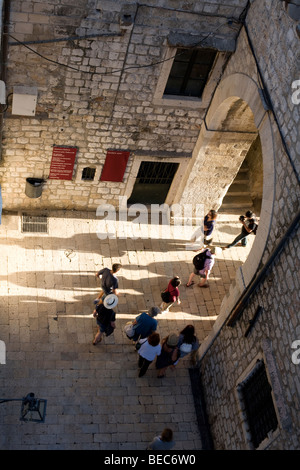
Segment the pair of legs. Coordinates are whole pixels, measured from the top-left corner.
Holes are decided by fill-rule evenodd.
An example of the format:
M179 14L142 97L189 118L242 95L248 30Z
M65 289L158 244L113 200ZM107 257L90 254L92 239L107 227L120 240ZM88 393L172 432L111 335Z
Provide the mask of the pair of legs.
M103 335L105 331L105 327L103 325L99 325L98 323L98 330L93 341L93 345L95 345L102 341Z
M168 313L169 311L169 310L174 303L175 302L168 303L162 302L161 306L160 304L161 313Z
M148 369L148 368L152 361L150 361L146 359L139 355L138 366L140 368L139 375L137 376L141 377L144 376Z
M192 236L190 241L193 243L194 243L197 241L202 241L203 239L203 243L206 245L210 244L212 241L212 236L211 234L207 235L205 231L203 235L203 232L201 228L198 228L194 233Z
M247 244L247 236L249 235L245 235L242 231L230 244L225 247L225 248L229 248L234 246L239 242L241 241L242 246L246 246Z
M205 279L205 277L203 278L196 269L190 275L188 281L186 285L188 287L194 284L194 283L193 279L195 275L199 275L202 280L201 282L201 279L198 285L201 287L205 285L206 286L207 286L207 282L205 280L203 283L203 279Z
M170 365L160 369L158 369L158 373L157 376L158 378L162 378L165 377L166 370L167 370L169 366L172 370L175 369L175 364L171 364L173 365ZM177 364L177 361L176 362Z

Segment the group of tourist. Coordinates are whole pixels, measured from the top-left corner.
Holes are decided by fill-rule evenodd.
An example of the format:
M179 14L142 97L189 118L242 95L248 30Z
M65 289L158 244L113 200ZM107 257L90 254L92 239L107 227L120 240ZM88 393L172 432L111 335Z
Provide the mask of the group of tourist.
M179 277L175 276L169 282L166 288L161 294L162 302L160 307L153 307L147 312L142 313L125 325L124 330L128 338L134 342L138 355L139 377L143 377L154 360L158 378L164 378L168 368L175 368L179 360L191 353L191 361L195 362L196 353L199 347L199 342L195 334L194 325L188 324L179 334L172 332L161 340L159 333L157 332L158 322L155 317L160 313L168 313L174 303L181 304L179 288L181 281ZM108 336L114 331L116 315L113 309L118 304L118 279L116 273L122 268L121 264L117 263L110 268L104 268L96 273L96 277L101 279L102 290L95 301L95 308L93 314L97 319L98 330L93 341L94 346L102 341L104 333ZM205 216L203 227L200 232L203 236L203 246L198 254L194 256L193 261L194 268L185 287L193 286L196 274L200 277L199 287L208 287L208 280L214 263L217 247L207 247L212 241L212 233L214 229L217 217L216 211L212 210ZM250 233L256 233L257 226L255 214L248 210L245 215L238 218L242 224L241 233L228 245L222 249L227 249L241 242L242 246L246 246L247 238ZM157 450L170 449L174 447L173 432L170 428L164 428L160 435L155 437L152 442L148 445L147 450ZM199 229L194 235L191 241L195 242L199 234Z
M156 359L156 367L159 378L164 378L168 367L174 367L179 359L190 353L195 353L199 347L199 343L196 337L193 325L187 325L179 334L173 333L162 339L156 331L158 322L155 318L159 313L168 313L174 302L181 303L179 289L181 282L180 277L176 276L169 281L167 288L161 293L162 301L160 308L152 307L148 313L144 312L138 316L133 322L129 322L125 327L126 336L135 342L139 357L139 377L143 376L152 362ZM95 309L93 314L97 319L98 330L93 341L94 346L102 341L104 334L109 335L114 331L116 315L113 309L118 304L118 279L116 273L122 268L121 264L117 263L110 268L104 268L96 273L96 277L101 279L101 285L102 289L99 296L95 300ZM204 246L193 259L194 270L189 277L186 287L192 286L196 275L200 276L199 287L208 287L208 279L214 264L217 247L207 247L207 244L212 242L212 234L217 218L217 212L212 210L205 216L202 231L204 238ZM256 233L257 226L255 214L248 210L245 215L238 218L242 224L241 233L228 245L222 249L233 247L240 241L245 247L249 233ZM194 235L192 241L197 239L198 230Z
M161 378L165 377L166 370L170 366L175 367L179 359L190 353L195 353L199 347L199 342L195 335L194 325L188 325L181 331L179 335L172 333L161 340L160 336L157 331L158 322L155 317L162 311L159 307L152 307L148 313L144 312L137 316L135 320L127 324L124 329L128 338L135 342L139 357L138 365L139 367L139 377L142 377L147 371L150 364L156 359L156 368L158 372L157 376ZM114 264L111 269L105 268L96 273L96 277L101 277L101 281L102 291L95 301L96 305L93 314L97 319L98 330L92 344L96 345L103 340L103 334L110 335L116 326L115 322L116 316L114 309L118 302L118 279L116 274L122 266L119 264ZM180 283L179 277L175 277L169 283L167 292L171 294L170 301L162 304L167 306L165 312L176 301L180 302L178 286Z

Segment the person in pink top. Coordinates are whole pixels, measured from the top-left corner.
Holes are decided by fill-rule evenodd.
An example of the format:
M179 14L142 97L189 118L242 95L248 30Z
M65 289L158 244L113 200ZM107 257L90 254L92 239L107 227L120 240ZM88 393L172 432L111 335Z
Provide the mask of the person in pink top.
M174 278L169 281L167 288L165 292L169 294L169 298L168 301L163 301L160 307L162 311L161 313L168 313L171 306L176 302L179 304L181 303L179 295L180 295L179 290L178 288L181 283L179 276L175 276Z

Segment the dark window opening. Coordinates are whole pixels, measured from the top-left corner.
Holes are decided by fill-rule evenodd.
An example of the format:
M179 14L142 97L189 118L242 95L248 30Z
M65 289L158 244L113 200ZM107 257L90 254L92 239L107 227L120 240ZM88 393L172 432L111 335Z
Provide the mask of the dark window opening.
M153 162L145 161L141 163L131 195L128 201L128 204L142 203L145 204L160 204L164 203L179 165L178 163L162 162Z
M267 438L269 433L277 428L278 422L271 392L272 389L267 376L264 363L263 361L259 361L253 371L245 381L239 385L239 389L245 409L246 417L251 436L251 440L254 448L257 448L264 439Z
M187 49L179 48L174 59L164 93L168 95L173 95L197 97L201 97L217 53L214 49Z
M91 181L95 180L94 179L96 170L93 168L92 168L87 167L83 169L82 174L82 180Z

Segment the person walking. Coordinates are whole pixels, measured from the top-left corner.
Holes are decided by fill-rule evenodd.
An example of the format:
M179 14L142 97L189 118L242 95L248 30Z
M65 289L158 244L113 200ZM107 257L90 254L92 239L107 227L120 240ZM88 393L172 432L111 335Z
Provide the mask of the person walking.
M187 325L179 334L178 346L179 352L179 358L174 364L175 365L177 364L179 359L185 357L186 355L191 354L191 362L195 364L196 353L200 345L198 340L195 334L195 329L193 325Z
M136 342L138 338L143 339L149 336L152 332L156 331L158 325L158 321L153 317L156 317L161 311L159 307L153 306L155 307L151 307L148 313L144 312L137 317L133 323L135 333L132 339Z
M168 367L172 365L177 361L179 353L178 352L178 336L174 333L172 333L162 340L161 353L157 358L156 363L156 368L158 372L157 377L161 378L165 377L165 374Z
M195 283L193 279L195 275L199 275L201 279L200 284L199 282L199 287L208 287L208 281L210 274L215 262L216 247L212 247L201 250L201 252L193 258L194 271L190 275L186 287L190 287Z
M175 441L173 439L173 431L169 428L165 428L158 437L157 435L148 446L146 450L168 450L172 449L175 445Z
M212 233L215 227L216 221L218 215L216 211L214 210L210 210L208 214L205 216L204 221L204 243L205 245L209 245L212 241Z
M160 307L162 310L161 314L162 313L168 313L172 305L176 302L179 304L181 303L179 295L180 295L179 289L178 288L181 283L180 279L177 275L174 278L170 280L166 289L165 290L162 294L162 299L163 301Z
M258 226L256 220L256 215L250 210L245 213L245 215L240 215L239 220L242 224L242 229L239 235L228 245L224 247L223 246L223 250L230 248L234 246L241 241L241 245L245 247L247 244L247 237L252 233L256 234L256 231Z
M118 279L116 273L121 269L122 265L118 263L114 263L111 270L107 267L100 270L95 274L95 278L101 278L101 287L102 289L99 295L95 300L94 303L97 304L101 301L103 301L105 296L112 293L119 296L118 287Z
M115 321L116 319L116 315L113 309L113 307L117 305L118 301L118 297L112 293L109 297L107 296L103 303L98 304L93 312L93 316L96 317L97 321L98 330L93 341L93 346L101 342L103 338L104 332L108 336L113 332L116 327ZM107 301L109 298L109 302Z
M132 336L129 336L125 330L127 336L134 341L137 341L140 337L140 339L147 338L151 333L156 331L158 322L155 318L161 311L159 307L154 306L149 309L148 313L144 312L137 316L132 323Z
M141 345L138 351L139 356L138 365L140 369L138 377L142 377L146 373L150 364L152 363L156 356L159 356L161 352L160 337L158 333L152 332L146 339L140 340Z
M191 239L191 242L194 243L203 232L203 236L204 234L203 242L205 246L209 245L212 241L212 233L215 227L217 216L218 216L217 211L211 209L205 217L204 216L203 227L198 228Z

